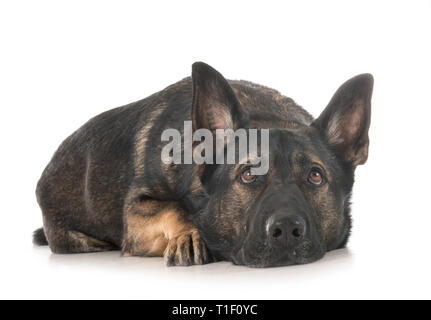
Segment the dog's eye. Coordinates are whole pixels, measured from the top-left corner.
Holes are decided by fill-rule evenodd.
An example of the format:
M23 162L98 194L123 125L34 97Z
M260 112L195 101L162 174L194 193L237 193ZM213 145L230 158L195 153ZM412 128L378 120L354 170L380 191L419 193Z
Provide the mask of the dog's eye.
M244 169L241 174L241 181L244 183L251 183L255 181L257 177L256 175L252 175L250 171L250 167Z
M322 185L323 183L323 178L322 174L320 170L316 168L312 168L314 169L311 169L308 175L308 182L314 185Z

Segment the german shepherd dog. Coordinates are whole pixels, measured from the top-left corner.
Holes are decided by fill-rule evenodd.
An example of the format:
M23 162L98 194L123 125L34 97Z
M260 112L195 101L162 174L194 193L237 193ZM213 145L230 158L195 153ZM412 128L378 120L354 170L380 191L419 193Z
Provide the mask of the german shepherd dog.
M350 203L355 168L367 161L373 78L370 74L361 74L345 82L338 90L320 116L315 119L291 99L272 89L246 81L230 81L205 63L197 62L192 65L192 75L142 100L103 113L91 119L63 142L44 171L37 185L36 195L43 214L43 227L34 232L34 244L49 246L54 253L82 253L120 249L123 256L163 256L167 265L196 265L223 260L252 267L269 267L308 263L318 260L328 251L345 247L351 230ZM169 127L183 132L184 121L191 121L193 130L204 128L213 131L219 129L269 129L269 169L265 175L253 175L248 163L226 164L166 164L161 159L162 148L161 133Z

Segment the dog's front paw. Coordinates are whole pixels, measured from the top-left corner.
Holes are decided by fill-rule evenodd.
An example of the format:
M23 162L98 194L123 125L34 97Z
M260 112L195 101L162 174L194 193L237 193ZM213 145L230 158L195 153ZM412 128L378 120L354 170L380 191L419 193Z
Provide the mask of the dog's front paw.
M189 266L194 264L199 265L206 264L212 261L212 259L203 240L201 238L197 230L195 230L190 232L184 233L174 238L169 240L168 244L164 252L164 258L166 266Z

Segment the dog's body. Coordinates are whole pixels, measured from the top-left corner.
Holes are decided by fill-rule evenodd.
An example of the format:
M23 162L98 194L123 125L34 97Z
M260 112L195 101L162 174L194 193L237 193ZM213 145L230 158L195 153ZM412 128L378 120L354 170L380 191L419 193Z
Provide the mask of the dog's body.
M226 210L222 208L210 217L201 212L215 212L212 207L217 198L212 187L213 172L229 169L202 165L176 165L163 163L160 156L163 145L160 139L163 130L170 128L182 130L184 121L193 120L194 128L205 127L205 122L198 116L203 97L208 106L219 106L210 99L216 99L223 105L239 105L245 120L234 113L239 110L230 110L229 121L223 122L223 128L231 120L232 127L267 128L272 130L270 137L277 136L280 132L300 132L312 126L313 118L292 100L271 89L245 81L224 81L216 71L201 63L195 64L193 78L187 78L143 100L102 113L89 121L63 142L42 175L37 187L37 198L43 213L44 228L35 234L41 244L44 234L52 251L58 253L90 252L121 249L124 255L155 256L164 256L168 264L183 265L208 263L213 259L229 259L236 263L257 266L288 264L279 262L260 262L258 256L260 251L239 254L240 248L230 249L239 245L234 239L240 235L244 239L248 216L236 209L245 191L230 183L217 183L222 188L232 188L232 192L224 195L218 206L232 202ZM322 256L322 252L343 246L347 240L350 227L348 204L355 166L365 160L344 159L331 166L343 172L342 192L333 203L320 194L321 207L334 205L321 214L313 214L320 227L316 235L324 245L310 258L299 259L294 263L302 263L312 261ZM206 94L205 87L208 78L221 83L217 94ZM367 132L369 124L369 116L362 125ZM331 160L332 154L325 149L325 159ZM310 238L301 248L318 241ZM234 193L236 199L228 199ZM211 121L206 121L211 130ZM226 99L234 102L225 104Z

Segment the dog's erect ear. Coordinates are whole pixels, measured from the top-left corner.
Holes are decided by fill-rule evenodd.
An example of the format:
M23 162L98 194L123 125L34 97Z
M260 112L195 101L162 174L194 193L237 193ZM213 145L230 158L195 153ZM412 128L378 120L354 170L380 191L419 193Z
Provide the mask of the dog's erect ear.
M334 95L326 108L319 117L312 125L322 130L326 133L329 143L336 146L338 150L344 157L348 161L355 167L366 162L368 155L368 147L369 143L368 132L370 124L371 108L371 100L373 88L373 78L371 74L361 74L345 82L337 91Z
M227 80L217 71L208 65L202 62L197 62L192 65L193 92L192 115L193 130L204 128L215 132L216 129L231 129L235 130L246 126L248 121L248 115L243 110Z

